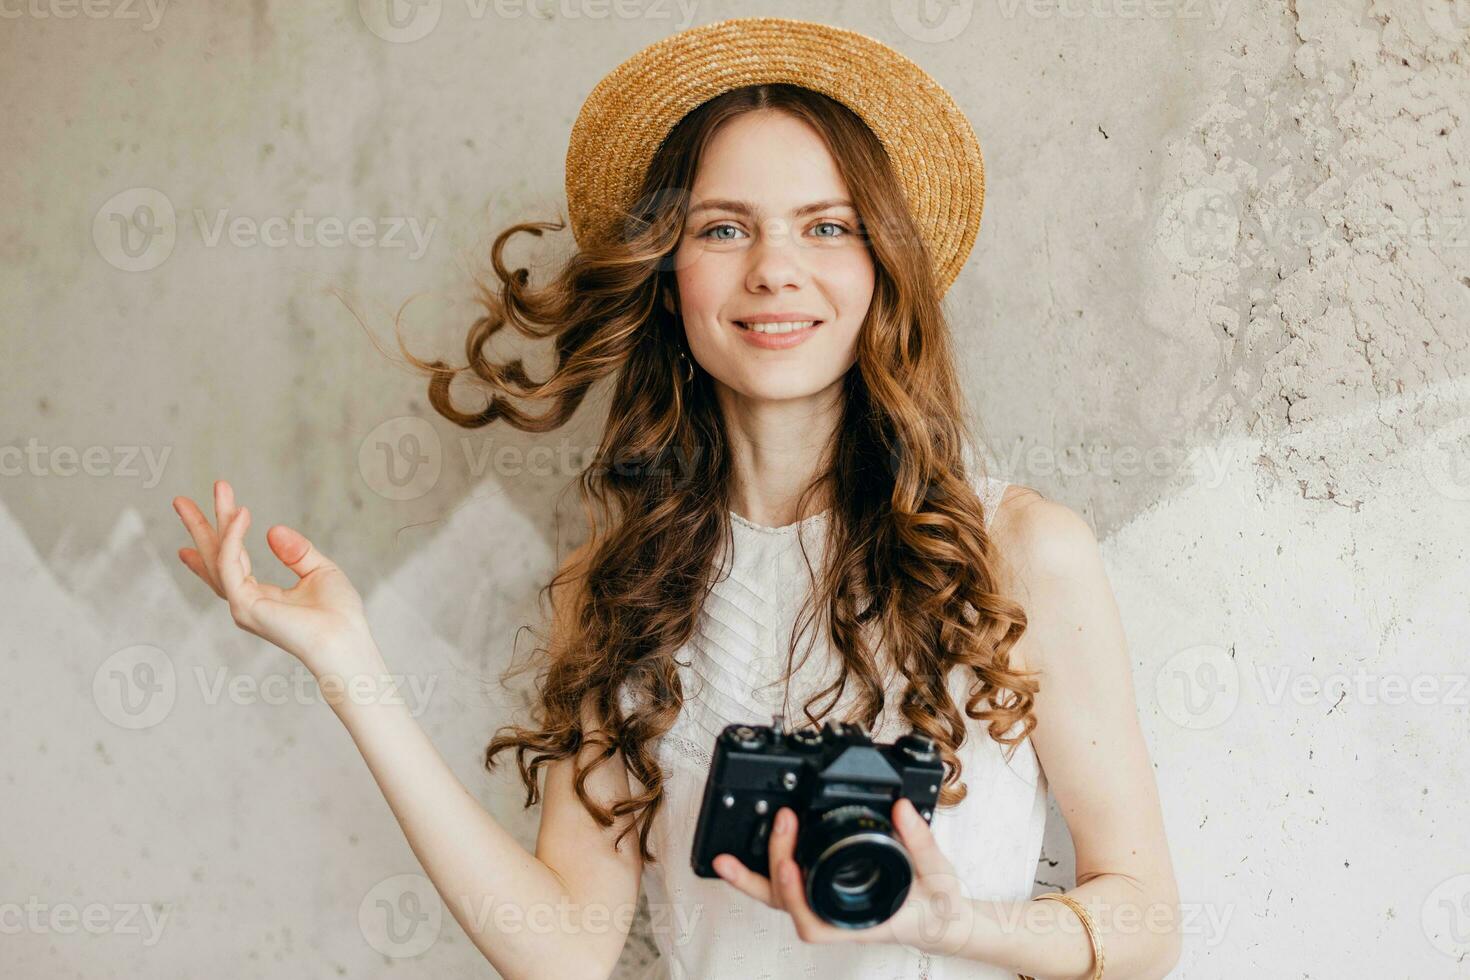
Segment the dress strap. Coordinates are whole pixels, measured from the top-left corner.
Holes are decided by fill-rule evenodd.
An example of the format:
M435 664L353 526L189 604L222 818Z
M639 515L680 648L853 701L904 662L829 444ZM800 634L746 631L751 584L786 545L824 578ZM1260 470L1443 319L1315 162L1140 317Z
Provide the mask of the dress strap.
M984 522L987 529L992 525L995 515L998 511L1005 492L1009 485L1008 481L987 476L982 501L984 512Z

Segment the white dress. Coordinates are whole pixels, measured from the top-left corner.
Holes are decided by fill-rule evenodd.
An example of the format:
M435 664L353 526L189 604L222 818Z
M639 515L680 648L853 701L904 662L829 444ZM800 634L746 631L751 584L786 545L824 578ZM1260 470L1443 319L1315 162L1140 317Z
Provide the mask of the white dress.
M783 712L788 725L803 724L801 704L835 675L839 664L824 646L815 646L786 693L781 682L792 625L811 584L797 535L804 539L813 569L818 571L826 511L789 526L768 529L731 513L734 552L730 572L712 588L691 641L678 651L686 702L674 727L654 744L665 778L665 798L649 834L657 862L645 865L642 883L649 906L651 931L661 956L649 975L681 980L762 980L766 978L862 978L866 980L1015 980L1016 974L999 966L951 957L931 957L900 945L804 944L796 934L789 915L764 906L717 878L699 878L690 867L693 836L715 739L726 724L737 721L770 724L774 713ZM1009 763L982 723L970 719L968 736L959 751L969 795L955 807L938 807L930 825L942 850L976 899L1029 900L1046 822L1047 787L1029 738L1017 746ZM910 729L895 707L901 687L895 687L871 736L888 742ZM989 477L979 490L990 522L1007 483ZM956 669L949 687L962 712L969 677ZM799 642L797 663L807 643L826 644L818 629L811 627ZM855 697L851 684L839 708L847 707Z

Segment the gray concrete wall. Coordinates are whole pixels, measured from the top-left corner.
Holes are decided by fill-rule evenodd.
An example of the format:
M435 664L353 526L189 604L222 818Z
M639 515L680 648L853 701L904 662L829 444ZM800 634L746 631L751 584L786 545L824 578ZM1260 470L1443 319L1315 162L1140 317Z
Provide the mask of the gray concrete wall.
M1178 976L1453 977L1470 949L1469 763L1470 433L1470 11L1465 0L1088 0L913 6L903 3L429 3L397 22L372 3L127 6L21 0L1 6L0 277L0 579L4 584L0 893L7 976L486 976L489 968L440 907L345 732L284 654L235 629L225 610L173 556L186 541L168 502L227 477L257 518L249 539L259 573L283 583L261 537L273 522L304 528L367 596L375 634L430 734L467 785L530 847L536 826L512 777L478 770L480 746L518 702L493 683L579 515L567 485L595 441L596 405L553 436L455 429L429 411L420 381L381 356L334 292L350 297L383 345L400 302L413 349L457 360L470 316L468 278L505 222L557 216L566 136L581 100L604 72L642 45L687 26L743 14L791 13L859 29L903 49L953 91L980 134L988 169L987 208L974 254L948 299L996 472L1076 506L1098 529L1129 635L1141 716L1157 768L1190 930ZM1067 828L1053 811L1037 891L1072 884ZM570 242L566 231L519 258L550 263ZM649 958L646 924L628 946L629 976ZM383 907L418 925L392 933Z

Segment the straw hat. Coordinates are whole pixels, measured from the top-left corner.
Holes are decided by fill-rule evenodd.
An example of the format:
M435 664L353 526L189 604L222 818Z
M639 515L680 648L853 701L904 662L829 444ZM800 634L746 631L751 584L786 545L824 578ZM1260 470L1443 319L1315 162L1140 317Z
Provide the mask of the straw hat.
M580 246L611 239L618 231L620 210L631 206L655 150L680 119L700 104L728 90L752 84L790 83L820 92L846 105L864 120L883 144L932 258L941 294L953 283L977 236L984 196L984 167L979 144L968 120L946 91L920 67L886 44L856 32L809 21L772 17L728 19L680 32L644 48L605 76L587 97L572 128L566 163L566 188L572 232Z

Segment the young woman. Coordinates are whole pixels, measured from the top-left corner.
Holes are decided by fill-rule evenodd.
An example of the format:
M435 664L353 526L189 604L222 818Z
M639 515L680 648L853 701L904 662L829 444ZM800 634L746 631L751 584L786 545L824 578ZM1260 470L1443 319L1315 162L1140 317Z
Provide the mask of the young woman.
M804 22L755 17L693 29L645 50L603 80L579 116L566 178L579 252L541 289L501 260L509 236L556 225L515 225L496 239L492 262L499 281L468 338L469 368L491 396L483 411L463 414L448 399L454 369L423 361L435 409L464 427L505 420L537 433L563 424L597 380L613 379L609 412L596 463L580 477L591 532L549 584L551 622L533 723L496 734L485 763L514 748L529 804L543 803L535 853L528 853L464 790L405 707L345 695L332 700L427 873L474 943L505 977L606 977L617 963L641 881L656 912L653 933L672 977L921 977L1162 978L1178 960L1177 896L1152 769L1139 727L1124 636L1093 532L1072 509L975 471L941 298L966 256L978 225L983 176L973 135L944 91L897 52L861 35ZM928 823L903 799L891 807L894 832L913 857L914 882L897 913L872 929L840 929L813 914L793 852L799 829L789 807L774 816L765 875L724 854L715 863L722 880L694 876L689 851L714 738L729 721L765 723L777 712L796 723L859 721L881 742L913 729L932 737L946 767L940 802ZM255 580L242 541L251 518L222 480L215 485L215 526L185 497L174 502L195 543L179 557L229 603L235 623L296 655L316 676L380 677L388 672L348 578L298 531L276 524L266 541L299 580L289 591ZM1031 897L1049 786L1076 843L1077 887L1051 901ZM486 358L483 347L503 325L555 342L555 367L544 381ZM522 908L570 906L576 926L557 930L509 929L465 915L489 896L514 896ZM551 402L544 416L523 412L510 397Z

